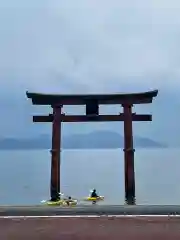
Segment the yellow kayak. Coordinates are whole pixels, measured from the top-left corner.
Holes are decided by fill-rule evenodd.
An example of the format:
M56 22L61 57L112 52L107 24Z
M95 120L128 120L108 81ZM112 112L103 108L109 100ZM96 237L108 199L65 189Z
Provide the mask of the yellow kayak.
M104 200L104 196L100 196L96 198L94 197L87 197L83 200L88 201L103 201Z
M69 201L69 205L68 205L68 201L66 200L61 200L57 201L42 201L41 203L45 204L43 205L56 206L61 206L59 205L63 206L76 206L78 202L77 200L73 200Z
M56 206L63 205L64 200L52 201L44 201L44 199L41 203L45 204L43 205Z

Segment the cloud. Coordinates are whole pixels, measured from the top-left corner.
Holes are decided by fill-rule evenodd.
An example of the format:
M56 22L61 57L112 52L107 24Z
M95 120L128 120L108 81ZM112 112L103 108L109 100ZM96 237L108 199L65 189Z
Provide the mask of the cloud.
M124 1L118 0L68 0L64 1L52 0L32 0L28 2L20 0L12 0L0 1L0 27L1 31L0 46L0 77L1 85L5 88L11 87L17 90L28 89L34 91L51 91L55 92L68 91L102 92L106 91L119 91L132 89L137 85L140 90L151 88L157 88L175 86L179 83L180 52L179 48L180 36L180 2L173 0L128 0Z

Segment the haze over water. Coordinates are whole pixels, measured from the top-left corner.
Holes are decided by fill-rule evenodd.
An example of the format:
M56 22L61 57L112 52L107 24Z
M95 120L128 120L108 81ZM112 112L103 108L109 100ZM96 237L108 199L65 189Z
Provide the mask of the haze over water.
M70 150L62 151L61 172L61 190L66 195L71 195L76 198L80 199L88 195L90 189L95 187L101 195L104 195L106 200L103 204L124 204L124 173L123 152L121 148L117 150ZM49 198L50 166L50 155L49 151L0 151L0 158L1 163L0 174L0 205L17 205L38 204L41 200ZM137 204L179 204L180 200L180 186L179 188L180 176L179 172L180 166L179 156L180 154L180 149L137 149L135 155L136 185L136 192Z

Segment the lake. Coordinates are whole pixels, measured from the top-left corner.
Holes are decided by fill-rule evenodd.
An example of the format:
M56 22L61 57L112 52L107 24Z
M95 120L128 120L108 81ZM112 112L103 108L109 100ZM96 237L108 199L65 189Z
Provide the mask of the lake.
M121 148L118 150L66 150L62 151L61 168L61 191L65 194L81 199L89 194L89 190L93 188L97 189L99 194L104 195L106 200L103 204L124 204L124 171L123 152ZM49 199L50 167L50 152L45 150L39 151L0 151L0 158L1 163L0 172L0 205L22 205L37 204L44 199ZM137 149L135 155L136 194L137 204L179 204L180 202L180 149Z

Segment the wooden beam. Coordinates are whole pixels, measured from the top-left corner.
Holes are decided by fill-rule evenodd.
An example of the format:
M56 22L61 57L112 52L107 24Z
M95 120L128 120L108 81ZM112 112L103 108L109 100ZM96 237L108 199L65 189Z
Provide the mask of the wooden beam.
M144 92L136 93L126 93L106 94L55 94L50 94L34 93L26 92L27 97L31 99L33 104L38 105L56 105L60 104L65 105L86 105L87 101L94 101L94 100L99 104L136 104L151 103L154 97L156 97L158 93L158 89L153 91Z
M125 119L124 113L119 115L100 115L96 116L76 115L61 115L62 122L99 122L118 121L124 121ZM152 115L148 114L137 114L133 113L132 116L132 121L152 121ZM53 120L53 115L51 114L48 116L33 116L33 122L52 122Z

